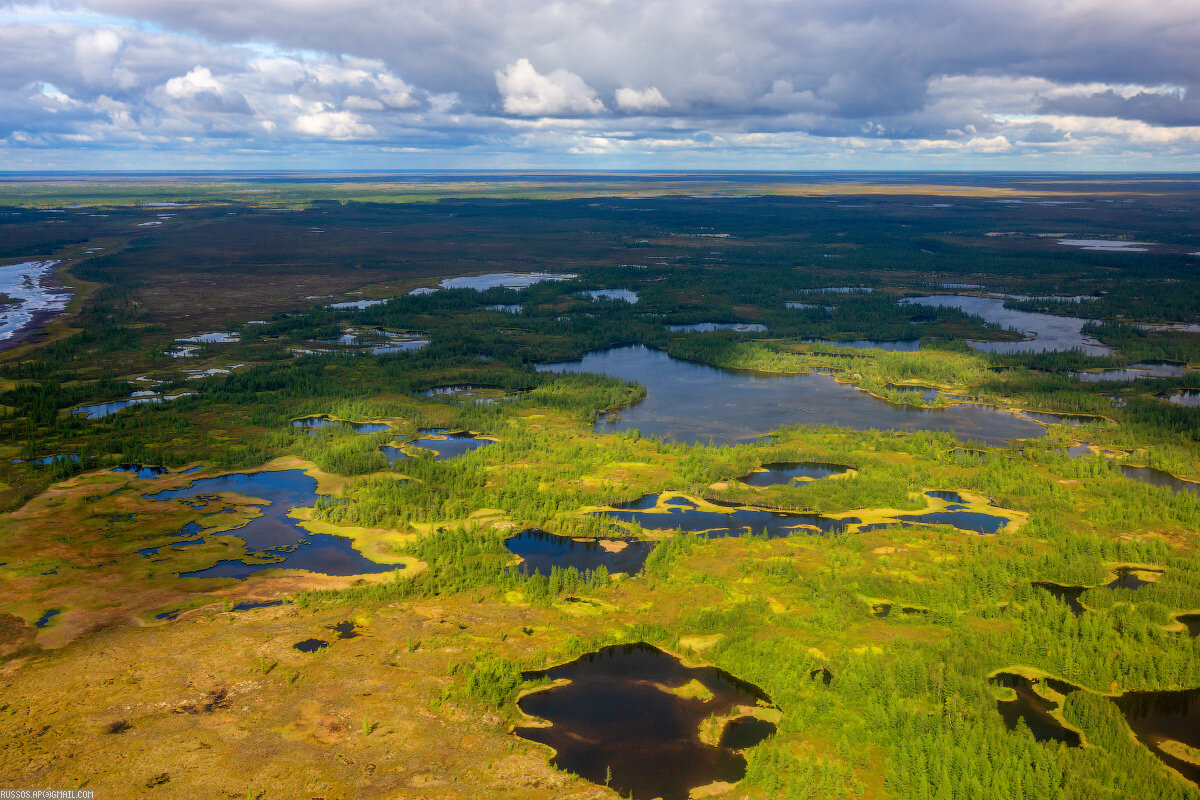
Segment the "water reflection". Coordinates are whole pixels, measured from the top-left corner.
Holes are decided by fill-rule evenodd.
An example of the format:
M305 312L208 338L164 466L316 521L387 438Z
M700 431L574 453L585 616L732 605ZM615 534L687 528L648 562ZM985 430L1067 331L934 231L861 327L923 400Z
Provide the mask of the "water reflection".
M1126 465L1122 464L1117 466L1124 476L1136 480L1155 486L1166 487L1177 493L1181 491L1189 492L1200 496L1200 483L1181 479L1168 472L1150 467Z
M267 502L260 504L261 515L234 529L220 532L235 535L245 542L249 555L245 560L235 559L223 560L206 569L182 573L179 577L224 578L243 578L265 569L299 569L321 574L342 576L384 572L403 569L403 565L381 564L370 560L354 549L349 538L326 534L313 534L301 528L295 520L287 516L293 508L312 505L317 499L317 481L299 470L233 474L197 480L186 486L143 496L151 500L200 499L199 508L211 501L221 502L217 494L230 493Z
M539 366L539 371L600 373L639 383L647 389L646 399L621 411L618 420L602 420L595 425L598 432L638 429L641 433L693 444L711 441L720 444L755 441L760 434L788 424L834 424L858 430L875 429L951 431L964 438L1002 445L1009 439L1043 437L1046 429L1030 420L977 405L954 405L939 409L920 409L888 403L821 374L778 376L737 373L678 360L658 351L636 345L589 354L579 361Z
M524 559L517 569L525 575L541 574L548 577L555 567L562 569L573 568L583 573L604 566L609 573L638 574L656 543L629 539L578 539L530 529L506 540L505 545L509 551Z
M1037 741L1056 741L1071 747L1080 747L1081 739L1077 732L1066 727L1051 713L1058 709L1058 703L1044 697L1035 690L1046 679L1032 679L1012 673L997 674L992 680L992 684L1012 689L1015 695L1014 699L997 701L997 708L1009 730L1015 729L1019 721L1026 725ZM1041 688L1051 688L1062 695L1076 688L1060 681L1054 681L1054 685Z
M1180 691L1127 692L1115 700L1136 738L1161 760L1191 782L1200 784L1200 765L1179 755L1186 748L1190 748L1193 755L1200 747L1200 688Z
M823 462L781 462L763 464L762 469L737 479L741 482L751 486L762 487L785 484L804 479L820 479L847 472L851 468L841 465Z
M1179 377L1189 374L1188 370L1175 364L1160 362L1139 362L1124 368L1107 369L1095 372L1072 372L1071 376L1083 382L1090 383L1114 381L1126 381L1165 377Z
M571 683L526 694L517 704L524 713L548 721L549 727L517 727L516 735L554 748L553 765L636 800L687 800L692 789L720 781L734 783L745 777L746 761L738 751L754 746L775 731L771 723L749 722L741 714L716 746L702 742L698 731L707 718L729 716L736 708L762 706L771 702L760 690L714 667L687 668L672 656L646 644L607 647L565 665L525 674L526 679L567 679Z
M1088 355L1104 355L1111 351L1083 333L1082 329L1090 320L1017 310L1004 307L1004 298L951 295L933 295L925 297L906 298L900 302L929 306L938 306L955 308L1007 329L1013 329L1033 338L1026 342L967 342L971 347L991 353L1030 353L1078 349Z

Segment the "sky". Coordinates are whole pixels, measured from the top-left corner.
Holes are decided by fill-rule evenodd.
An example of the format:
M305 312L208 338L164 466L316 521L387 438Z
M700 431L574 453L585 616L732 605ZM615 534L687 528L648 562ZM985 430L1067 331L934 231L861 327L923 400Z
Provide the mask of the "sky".
M399 169L756 169L1200 171L1200 0L433 0L71 0L31 4L0 1L0 170Z

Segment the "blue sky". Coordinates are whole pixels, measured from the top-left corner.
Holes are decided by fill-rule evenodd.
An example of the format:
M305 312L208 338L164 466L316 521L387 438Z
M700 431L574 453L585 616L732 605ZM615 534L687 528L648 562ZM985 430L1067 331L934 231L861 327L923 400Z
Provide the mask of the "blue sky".
M633 169L1200 170L1200 4L1194 0L872 0L575 0L443 0L437 3L305 0L74 0L37 4L0 3L0 169Z

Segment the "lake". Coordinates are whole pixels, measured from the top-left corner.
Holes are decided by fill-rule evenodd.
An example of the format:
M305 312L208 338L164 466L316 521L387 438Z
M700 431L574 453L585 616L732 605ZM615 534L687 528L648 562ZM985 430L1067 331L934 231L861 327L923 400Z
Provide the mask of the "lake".
M683 361L639 345L591 353L578 361L537 366L540 372L593 372L639 383L647 389L645 400L620 410L618 418L603 418L595 424L597 433L638 429L642 434L692 444L712 441L716 444L753 443L762 434L788 424L835 425L858 430L883 429L906 431L928 430L953 432L963 438L1001 445L1014 438L1037 438L1045 435L1045 428L1026 418L977 405L959 404L937 409L921 409L889 403L837 381L825 374L779 375L740 373Z
M956 295L933 295L924 297L904 298L900 303L955 308L1007 329L1017 330L1031 339L1027 341L1015 342L991 342L967 341L972 348L991 353L1031 353L1077 349L1089 355L1106 355L1110 350L1083 333L1081 328L1091 320L1015 310L1004 306L1005 298Z
M629 539L578 539L531 529L522 532L504 542L508 550L524 559L517 569L524 575L540 574L548 577L553 568L574 568L582 573L604 566L610 574L621 573L632 575L639 573L656 543Z

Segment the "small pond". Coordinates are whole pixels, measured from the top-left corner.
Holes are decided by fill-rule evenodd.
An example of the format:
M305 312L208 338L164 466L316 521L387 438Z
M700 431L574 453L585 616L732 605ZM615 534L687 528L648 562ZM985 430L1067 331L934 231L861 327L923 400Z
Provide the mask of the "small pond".
M495 443L488 439L479 438L468 432L456 431L448 431L444 429L421 429L421 433L428 434L405 444L432 451L436 454L436 460L447 460Z
M1155 486L1167 487L1176 493L1184 491L1200 495L1200 482L1190 481L1181 479L1168 472L1149 467L1127 465L1123 464L1117 466L1125 477L1140 481Z
M1124 368L1107 369L1095 372L1076 372L1070 373L1072 377L1087 383L1140 380L1152 378L1171 377L1179 377L1189 374L1189 370L1174 364L1162 362L1139 362Z
M758 323L734 323L703 322L699 323L666 325L667 330L674 332L696 333L722 331L749 332L763 332L767 330L766 326Z
M436 288L424 287L412 290L409 294L416 295L430 294L440 289L470 289L481 291L494 288L522 289L544 281L559 281L572 279L579 276L575 274L530 272L532 273L491 273L473 276L466 276L442 280Z
M233 474L197 480L186 486L143 496L158 501L196 499L201 500L200 506L213 502L225 505L216 495L230 493L266 501L261 508L262 515L233 530L222 531L219 535L231 534L243 539L250 554L249 560L223 560L208 568L192 572L181 573L180 577L223 578L243 578L265 569L299 569L321 574L342 576L385 572L403 569L402 565L382 564L369 560L352 547L350 539L334 535L309 533L286 514L294 508L312 506L318 498L316 480L299 470ZM186 535L189 529L186 525L180 535Z
M103 418L127 408L148 403L158 403L175 400L195 393L186 392L170 396L157 395L151 392L137 392L126 399L79 407L70 412L74 414L83 414L89 421Z
M1080 586L1063 585L1048 581L1034 581L1033 586L1047 592L1060 601L1066 604L1075 616L1081 615L1086 610L1080 600L1081 595L1086 591L1088 587Z
M524 559L517 569L525 575L541 574L548 577L555 566L561 569L574 568L580 572L586 572L604 566L610 574L621 573L632 575L639 573L656 543L623 538L601 539L578 539L531 529L522 532L504 541L508 550Z
M1200 389L1186 389L1164 397L1169 402L1173 404L1189 408L1200 408Z
M1051 679L1030 679L1017 674L1004 672L997 675L991 680L993 684L1011 689L1016 694L1014 699L997 701L997 708L1009 730L1016 728L1018 721L1023 721L1037 741L1056 741L1071 747L1080 747L1081 739L1077 732L1066 727L1050 713L1058 709L1058 703L1043 697L1035 690L1035 686L1045 681L1048 688L1060 694L1067 694L1076 688L1064 682Z
M823 462L780 462L763 464L761 469L737 479L741 482L751 486L762 487L784 484L805 479L820 479L847 472L851 468L841 465Z
M327 416L310 416L292 420L292 426L307 429L310 434L321 428L329 426L343 425L352 428L356 433L369 434L391 430L391 426L385 423L362 423L333 419Z
M571 683L528 693L517 702L521 711L550 723L547 727L518 726L516 735L554 748L551 764L635 800L686 800L693 789L717 782L735 783L745 777L746 761L740 751L754 746L774 733L774 725L736 711L771 704L761 690L714 667L685 668L675 657L644 643L607 647L564 665L523 675L527 680L566 679ZM703 742L698 734L707 718L734 716L715 745Z
M621 289L602 289L598 290L588 290L582 293L594 300L599 300L620 301L632 304L639 302L639 296L636 291Z
M731 508L728 512L701 510L685 497L667 495L665 501L669 504L667 512L651 511L658 503L659 495L649 495L638 500L616 506L611 510L596 513L615 520L639 524L644 529L661 531L680 530L684 532L701 534L706 538L720 538L745 535L751 533L777 538L800 533L806 534L840 532L847 530L849 526L861 522L855 517L836 519L811 513L771 511L746 508Z
M1161 760L1192 783L1200 784L1200 764L1179 757L1173 753L1178 747L1168 743L1179 743L1195 751L1200 749L1200 688L1178 691L1128 692L1114 699L1137 739Z

